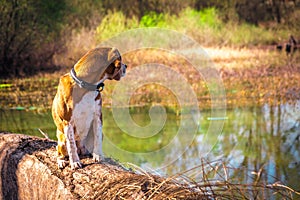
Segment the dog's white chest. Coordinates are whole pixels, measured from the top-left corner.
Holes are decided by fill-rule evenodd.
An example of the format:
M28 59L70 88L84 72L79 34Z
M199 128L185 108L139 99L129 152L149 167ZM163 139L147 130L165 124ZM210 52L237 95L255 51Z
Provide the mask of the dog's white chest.
M95 100L97 93L95 92L87 92L82 98L74 107L72 118L72 122L73 122L76 128L76 131L79 135L81 137L86 135L90 129L93 121L97 114L98 116L101 110L101 108L99 104L100 100Z

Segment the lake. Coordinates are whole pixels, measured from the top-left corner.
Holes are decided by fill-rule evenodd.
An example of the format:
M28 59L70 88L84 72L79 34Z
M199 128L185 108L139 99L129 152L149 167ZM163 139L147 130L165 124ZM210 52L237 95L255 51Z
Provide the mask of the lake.
M252 183L257 173L266 172L259 178L268 183L280 182L299 191L300 185L300 101L293 103L280 103L276 106L270 106L266 103L262 106L238 107L226 110L226 116L219 118L211 117L210 110L201 110L198 118L190 118L187 113L177 111L171 108L165 108L165 114L161 116L161 108L153 109L149 113L149 107L118 108L116 114L120 115L128 111L131 117L130 122L113 116L113 110L109 108L103 108L104 128L104 153L108 156L120 161L125 165L132 166L129 162L140 167L145 170L160 174L171 175L186 171L185 175L196 181L202 174L203 162L206 167L227 165L229 169L239 169L242 173L228 170L227 176L237 180L241 183ZM0 109L0 130L21 133L43 137L38 129L49 134L50 138L55 139L55 128L50 111L25 110L17 109ZM212 123L224 125L222 129L217 134L209 130ZM151 119L157 122L151 125ZM137 125L132 126L132 122ZM119 120L117 124L115 119Z

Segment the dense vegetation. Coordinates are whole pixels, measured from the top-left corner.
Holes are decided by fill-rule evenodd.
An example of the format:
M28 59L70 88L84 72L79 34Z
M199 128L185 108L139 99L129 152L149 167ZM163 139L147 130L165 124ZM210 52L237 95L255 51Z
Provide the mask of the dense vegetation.
M265 0L243 1L229 0L225 1L215 0L204 1L198 0L191 0L185 1L175 0L130 0L126 1L112 0L96 0L92 1L74 0L56 0L50 1L42 0L38 1L30 0L1 0L0 7L0 73L3 78L15 76L31 75L41 70L55 70L59 66L68 66L76 60L85 50L95 46L98 42L111 36L112 32L116 33L122 31L133 28L154 26L171 28L192 36L198 41L205 45L232 45L236 46L270 44L283 41L291 34L297 35L300 25L300 0L294 0L285 1L279 0Z
M265 156L263 149L267 149L274 153L275 163L284 163L284 168L276 166L276 175L279 180L284 180L281 175L289 177L294 185L299 184L293 180L293 174L286 171L287 168L293 168L292 172L297 172L295 160L288 152L292 152L296 158L299 135L296 131L299 123L292 128L296 135L291 145L288 144L293 135L282 131L284 115L292 115L286 111L286 105L299 104L300 94L300 50L287 54L282 51L274 51L276 45L286 43L292 34L300 42L300 0L137 0L51 0L0 0L0 122L0 129L8 130L12 127L16 132L40 134L36 129L55 134L55 128L50 113L53 98L57 90L58 77L69 70L74 63L87 51L107 39L121 32L136 28L157 27L172 29L192 37L203 46L213 62L221 77L225 88L227 109L232 109L240 119L239 124L245 124L239 128L234 120L229 120L236 128L227 132L237 132L240 143L245 154L245 162L254 167L254 185L249 183L243 174L232 168L240 179L234 180L237 184L232 185L228 180L228 168L213 168L209 165L208 174L203 167L203 163L193 170L203 174L204 180L197 179L203 186L221 194L244 195L239 198L247 198L246 190L259 199L258 191L265 195L266 189L285 189L295 193L292 189L277 182L273 185L258 185L260 181L270 181L270 174L262 175L261 170L269 167L266 160L274 161ZM157 63L168 66L183 76L196 95L201 111L212 111L211 92L206 81L191 65L185 58L160 49L139 49L122 55L124 63L128 64L130 70L145 63ZM158 104L163 105L174 116L180 115L181 107L175 94L169 88L156 84L147 84L136 89L130 99L129 104L133 110ZM165 146L174 135L162 131L149 140L138 140L127 137L125 133L121 133L121 137L112 138L113 143L127 151L147 152ZM112 95L117 82L108 81L103 92L103 107L112 108ZM232 140L232 134L224 135L224 153L230 144L236 146L236 140ZM220 179L213 183L210 174L220 175L218 170L223 170L225 185L220 184ZM242 118L238 108L251 108L251 114ZM172 80L173 74L160 73L158 80ZM112 124L115 120L104 110L106 125ZM259 113L269 107L265 117L258 117ZM137 122L148 122L148 112L145 121L138 115ZM203 126L210 125L210 119L202 118L208 122ZM129 44L134 46L134 42L140 42L136 38ZM270 134L262 135L270 127ZM255 150L254 154L249 156L251 148ZM174 128L178 125L178 120L174 120ZM114 131L107 131L108 134L115 135ZM136 84L138 80L133 79L132 83ZM288 164L288 158L294 166ZM20 112L21 110L33 112ZM273 145L265 147L269 143Z

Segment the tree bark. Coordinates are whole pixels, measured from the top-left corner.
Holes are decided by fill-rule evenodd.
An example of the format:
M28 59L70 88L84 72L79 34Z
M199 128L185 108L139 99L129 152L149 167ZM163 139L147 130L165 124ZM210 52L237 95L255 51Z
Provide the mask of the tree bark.
M171 178L165 178L144 173L140 173L134 172L123 167L108 157L100 163L94 163L91 157L80 157L83 164L83 169L71 170L69 166L63 169L58 169L56 162L56 149L55 151L56 142L51 140L17 134L5 133L0 133L0 171L1 175L0 182L0 199L124 199L169 199L173 198L180 199L209 199L202 193L191 188L186 184L182 184L177 182Z

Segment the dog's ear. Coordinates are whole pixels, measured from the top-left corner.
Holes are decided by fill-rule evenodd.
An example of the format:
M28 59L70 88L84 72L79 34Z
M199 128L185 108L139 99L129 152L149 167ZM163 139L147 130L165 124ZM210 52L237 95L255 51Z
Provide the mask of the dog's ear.
M121 59L121 56L119 51L117 51L119 50L115 48L111 48L111 49L108 53L108 58L107 58L109 63L111 64L112 63L116 60L119 59Z

